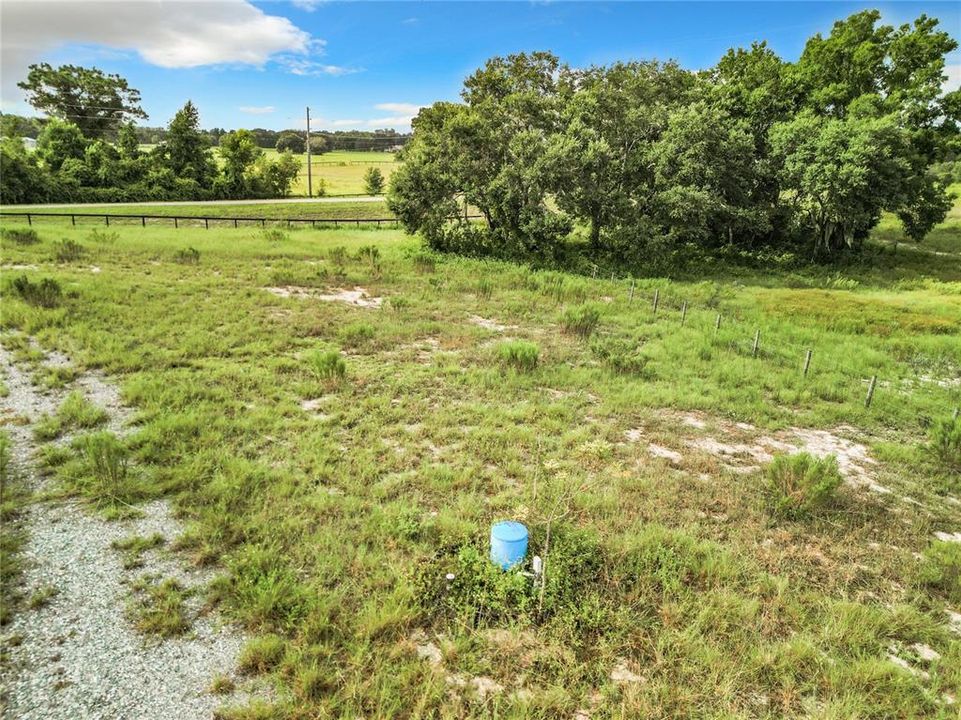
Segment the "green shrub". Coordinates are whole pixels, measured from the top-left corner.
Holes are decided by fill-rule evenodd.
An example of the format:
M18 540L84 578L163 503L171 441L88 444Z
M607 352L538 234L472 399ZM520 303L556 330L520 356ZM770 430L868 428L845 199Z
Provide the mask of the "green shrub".
M85 251L82 245L70 239L63 239L57 244L55 256L57 261L61 263L66 263L78 261L83 257Z
M599 309L595 306L591 305L583 305L577 307L569 308L564 312L563 323L564 331L571 334L574 334L584 339L589 338L595 330L599 321L600 313Z
M346 269L349 258L346 248L342 246L337 246L328 251L328 257L332 266L333 272L336 276L344 276L346 273Z
M32 282L24 275L14 279L11 285L14 292L26 302L31 305L48 309L57 307L61 304L63 293L60 285L55 279L45 278L36 283Z
M835 499L836 491L843 481L839 471L836 458L832 456L820 459L806 453L777 455L768 465L766 469L770 510L774 516L798 519L828 505Z
M528 341L518 340L503 342L497 346L497 355L502 363L521 371L529 371L535 369L539 360L539 349L536 344Z
M20 245L30 245L38 243L40 240L36 230L29 228L0 228L0 236L4 241L8 241Z
M935 423L931 431L930 449L938 463L948 469L961 471L961 417L950 419L944 419Z
M200 256L200 252L196 249L192 247L188 247L177 251L174 256L174 261L181 264L186 264L195 265L199 264Z
M640 345L637 341L609 338L602 339L598 338L592 341L591 347L592 353L614 372L627 375L644 376L649 374L646 369L649 358L642 354Z
M334 350L328 350L322 351L318 350L312 352L307 355L306 359L309 369L316 377L322 380L338 380L344 378L346 374L346 362L338 351Z
M372 274L377 277L381 276L382 269L380 261L380 250L374 245L367 245L360 249L357 256L359 260L367 264Z

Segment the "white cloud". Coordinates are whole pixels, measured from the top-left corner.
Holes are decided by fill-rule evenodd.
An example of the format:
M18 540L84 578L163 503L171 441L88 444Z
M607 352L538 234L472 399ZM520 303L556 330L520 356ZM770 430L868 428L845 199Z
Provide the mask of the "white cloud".
M942 89L945 93L960 89L961 89L961 63L945 64L944 72L947 77L946 81L942 84Z
M27 65L38 60L50 51L63 46L77 44L136 51L146 62L165 68L188 68L207 65L232 64L260 66L285 54L301 58L317 52L323 46L286 18L268 14L246 0L139 2L92 0L82 2L65 0L4 0L0 5L0 38L4 96L17 95L14 84L26 76Z
M309 12L313 12L318 7L324 4L327 0L291 0L292 4L299 9Z
M275 106L241 106L237 109L243 113L255 115L263 115L275 112Z
M292 74L300 76L317 76L322 75L341 76L361 72L363 68L352 68L330 64L326 64L303 57L284 56L277 59Z
M423 107L420 105L408 103L379 103L374 106L376 109L413 116Z

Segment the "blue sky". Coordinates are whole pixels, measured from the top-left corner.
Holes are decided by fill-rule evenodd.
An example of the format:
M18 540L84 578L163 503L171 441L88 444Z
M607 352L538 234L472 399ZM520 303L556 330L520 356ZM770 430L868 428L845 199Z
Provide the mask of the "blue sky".
M2 109L21 113L27 109L15 85L31 61L93 65L122 75L141 91L151 125L164 125L183 102L191 98L200 108L204 127L300 127L305 105L310 105L317 129L365 129L391 126L405 131L418 106L457 98L463 78L491 56L526 50L550 50L575 67L631 59L675 59L690 69L712 66L727 48L765 38L782 57L795 60L809 35L828 32L833 21L865 8L878 7L887 23L900 24L924 13L940 18L944 29L961 39L961 4L942 2L877 3L819 2L608 3L540 2L433 3L381 2L256 2L224 0L215 3L55 2L6 0L2 5ZM961 84L961 52L949 58L952 85Z

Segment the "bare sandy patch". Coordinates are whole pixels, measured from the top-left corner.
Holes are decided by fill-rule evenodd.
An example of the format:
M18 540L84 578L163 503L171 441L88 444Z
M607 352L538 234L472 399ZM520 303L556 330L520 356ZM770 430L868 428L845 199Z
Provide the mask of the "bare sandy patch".
M483 328L497 332L503 332L509 329L516 329L517 325L507 325L499 323L497 321L472 314L468 316L468 321Z
M265 290L279 297L287 298L312 299L328 302L341 302L359 307L372 308L380 308L383 303L383 298L370 296L365 288L355 286L352 290L344 289L336 289L326 294L315 288L296 286L275 286L265 288Z
M672 463L677 464L683 460L683 456L678 452L651 442L648 446L648 451L651 456L668 460Z

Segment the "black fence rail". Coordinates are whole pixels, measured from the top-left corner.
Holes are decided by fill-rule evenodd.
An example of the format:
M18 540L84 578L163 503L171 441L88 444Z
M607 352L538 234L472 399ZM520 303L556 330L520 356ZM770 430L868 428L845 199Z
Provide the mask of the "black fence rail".
M398 225L399 221L396 217L380 218L293 218L174 215L87 213L70 213L14 211L0 211L0 217L25 217L28 225L33 226L34 220L44 218L70 218L71 224L75 226L78 219L102 219L108 228L112 220L139 221L142 227L147 227L147 220L172 222L175 228L179 228L182 223L197 225L201 223L209 230L211 223L231 225L235 228L252 226L283 225L289 227L298 226L358 226L366 224L380 226L385 224ZM465 219L472 220L480 219L482 215L468 215Z

